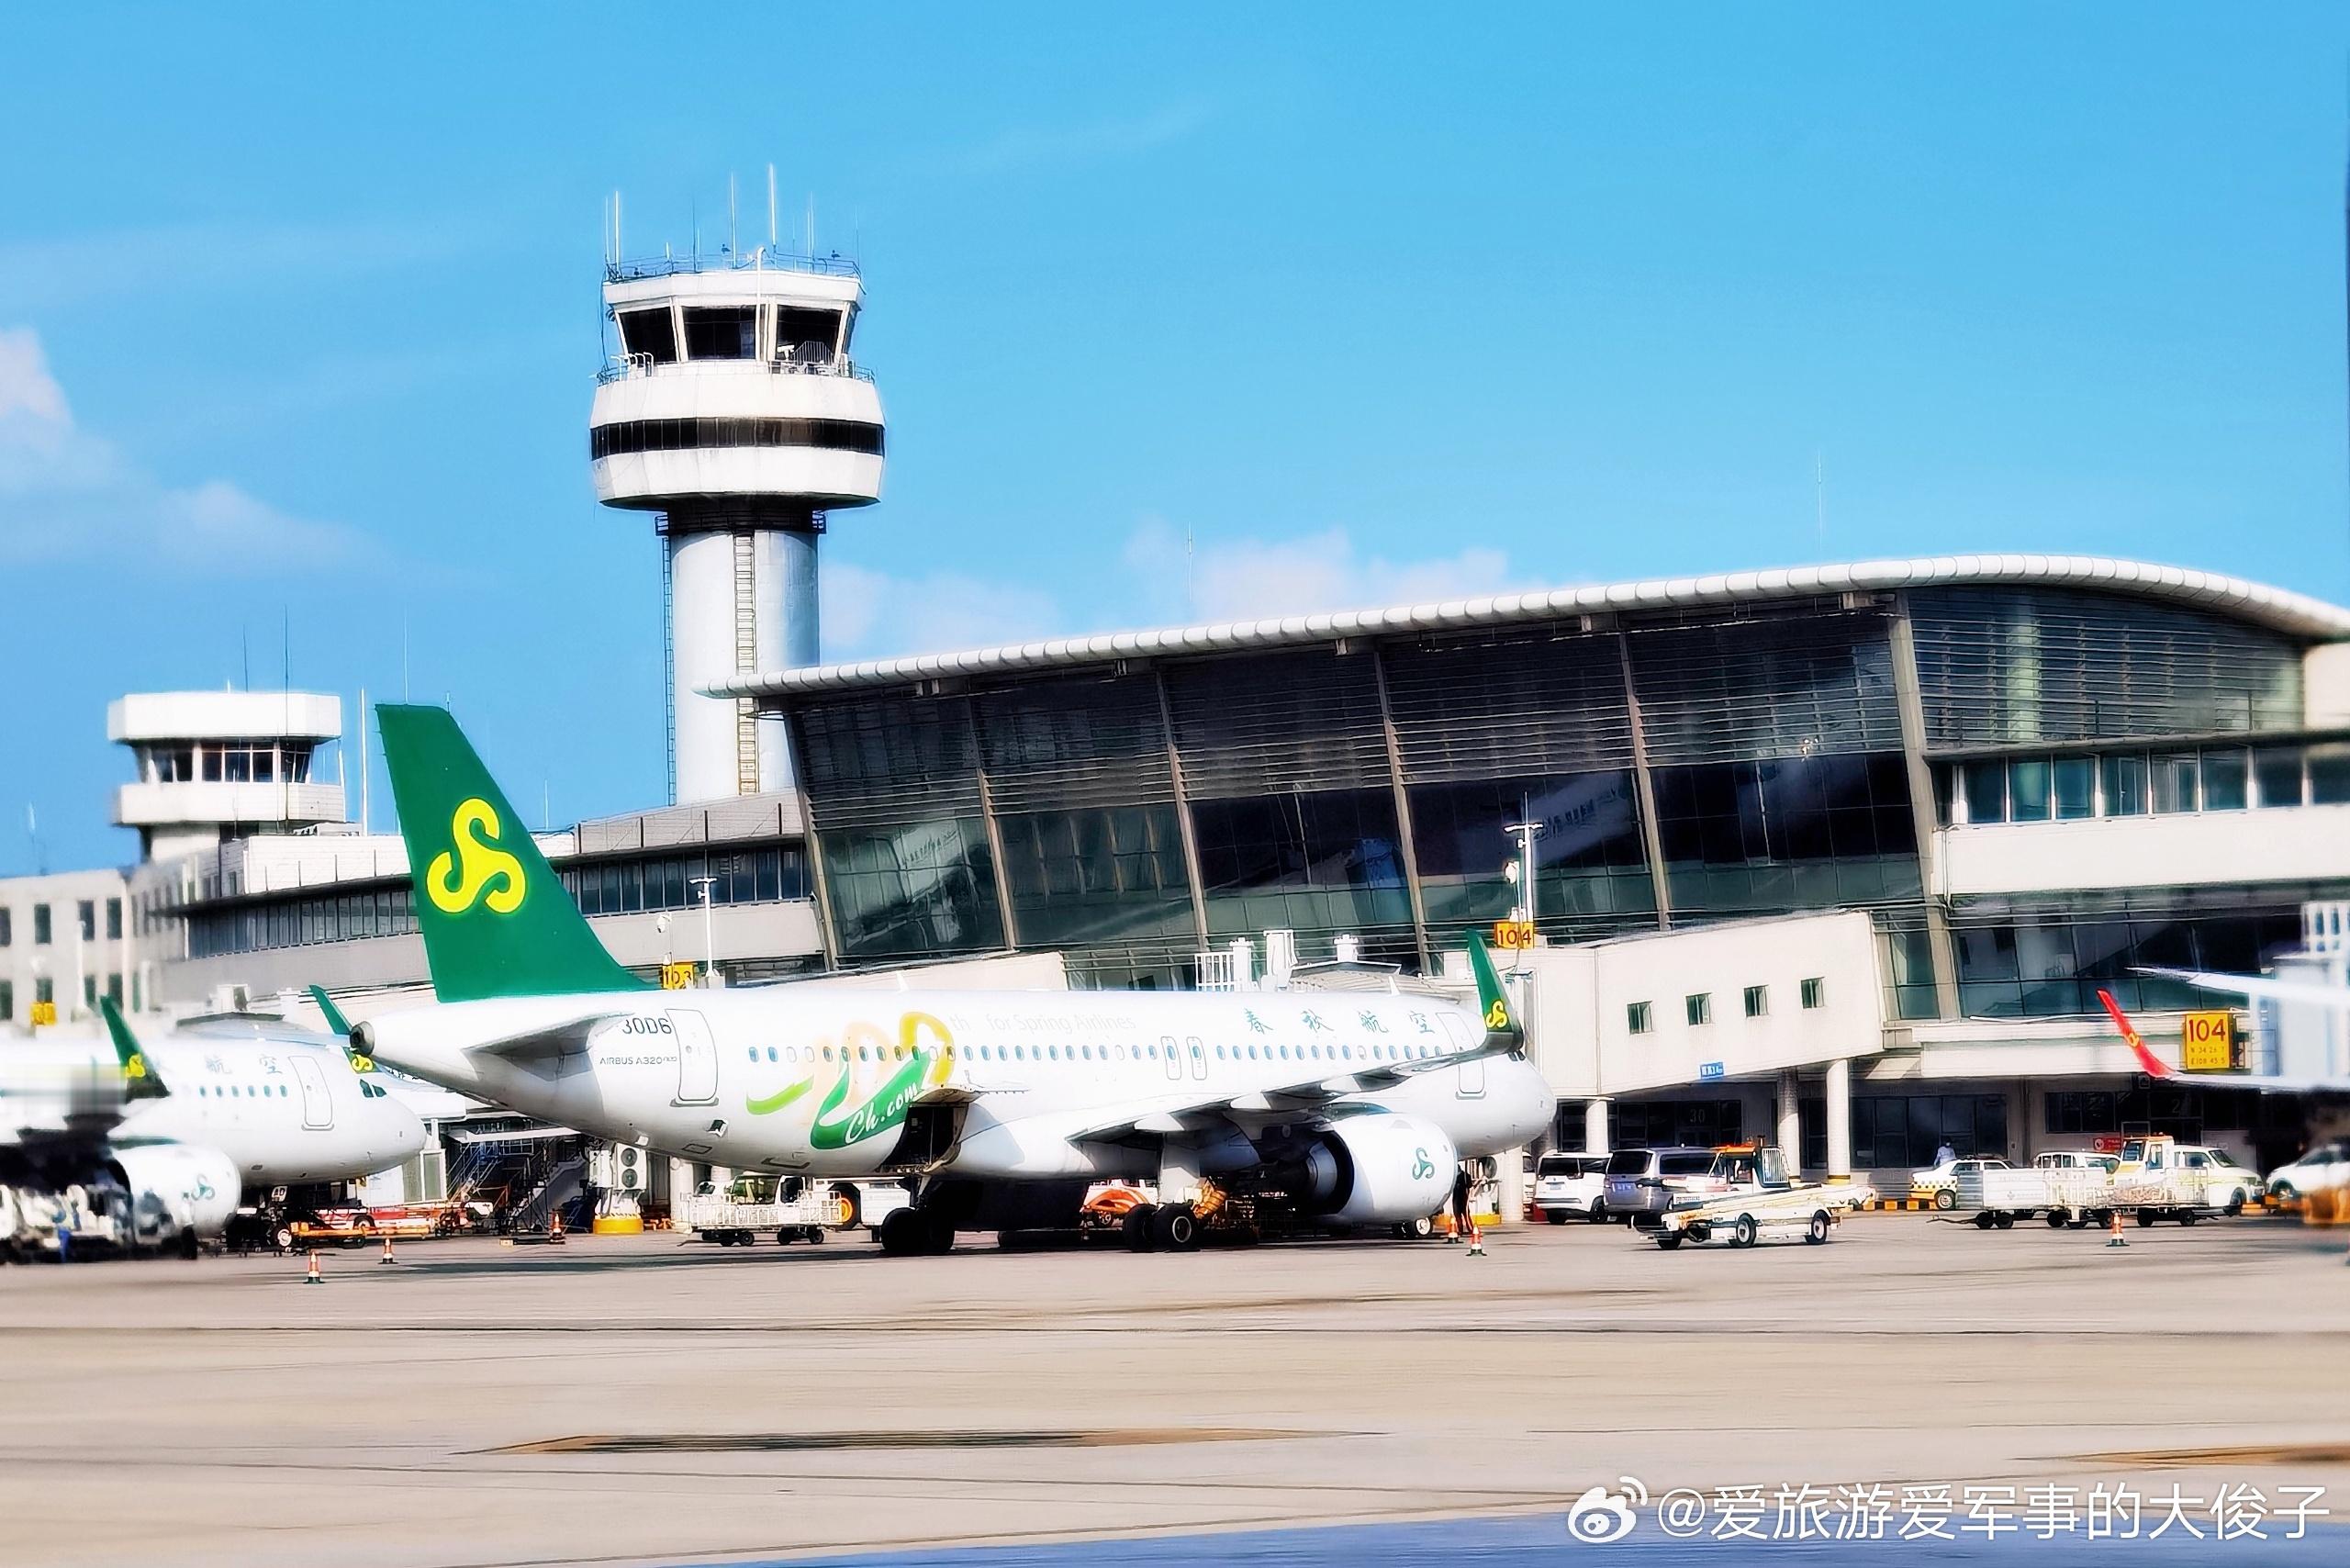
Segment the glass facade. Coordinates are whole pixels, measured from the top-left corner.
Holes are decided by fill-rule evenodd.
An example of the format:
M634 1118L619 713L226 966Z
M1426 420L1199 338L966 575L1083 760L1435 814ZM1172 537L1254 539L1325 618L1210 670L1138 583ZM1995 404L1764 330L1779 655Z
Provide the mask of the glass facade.
M2121 914L2121 939L2084 915L1932 907L1921 871L1919 820L2053 823L2164 811L2232 811L2350 799L2350 738L2283 734L2301 724L2299 644L2233 618L2132 597L2066 590L1954 588L1901 594L1853 594L1432 633L1388 632L1295 646L831 691L789 700L835 951L848 962L1002 948L1065 950L1080 983L1188 985L1197 952L1285 927L1313 958L1339 932L1360 936L1366 956L1417 967L1516 907L1514 823L1536 823L1537 922L1551 941L1572 941L1761 914L1860 907L1878 924L1888 1015L1939 1017L1935 927L1949 920L1960 1010L1989 1016L2094 1010L2094 981L2113 981L2125 999L2154 995L2126 969L2150 952L2259 953L2277 911L2212 907ZM1919 679L1911 694L1897 679L1904 615ZM1912 780L1930 778L1934 801L1913 800Z

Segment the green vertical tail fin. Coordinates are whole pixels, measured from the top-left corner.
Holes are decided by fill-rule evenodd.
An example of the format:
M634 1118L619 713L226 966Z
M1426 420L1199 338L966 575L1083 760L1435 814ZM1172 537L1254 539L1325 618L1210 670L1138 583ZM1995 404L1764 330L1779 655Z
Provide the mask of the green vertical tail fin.
M376 711L400 827L409 857L413 901L435 992L442 1002L643 988L644 983L617 964L600 944L449 711L433 706L383 704Z
M1500 1036L1514 1044L1522 1042L1525 1033L1516 1010L1511 1002L1480 932L1468 933L1468 946L1478 991L1479 1007L1489 1039Z
M98 1005L123 1072L126 1100L159 1098L168 1094L168 1089L149 1064L144 1054L111 997L101 996Z

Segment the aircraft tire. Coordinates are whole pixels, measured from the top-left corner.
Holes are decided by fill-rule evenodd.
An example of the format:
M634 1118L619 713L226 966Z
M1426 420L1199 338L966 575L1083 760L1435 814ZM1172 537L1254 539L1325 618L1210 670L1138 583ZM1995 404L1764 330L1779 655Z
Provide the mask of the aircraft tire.
M835 1183L831 1190L832 1195L840 1206L840 1216L834 1224L834 1228L844 1230L856 1229L862 1221L860 1193L855 1186L847 1183Z
M1152 1221L1152 1238L1160 1249L1170 1251L1188 1252L1196 1250L1201 1243L1197 1219L1188 1203L1160 1205Z
M926 1251L929 1227L918 1209L909 1206L893 1211L883 1218L876 1232L884 1254L893 1256L908 1256Z
M1139 1203L1125 1215L1121 1222L1121 1231L1124 1241L1129 1250L1139 1253L1153 1250L1156 1244L1154 1238L1154 1223L1158 1205Z

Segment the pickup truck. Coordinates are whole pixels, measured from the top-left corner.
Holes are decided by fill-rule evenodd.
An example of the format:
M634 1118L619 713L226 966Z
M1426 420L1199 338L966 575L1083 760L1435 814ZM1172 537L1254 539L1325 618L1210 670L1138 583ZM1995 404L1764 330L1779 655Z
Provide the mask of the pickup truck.
M2125 1137L2114 1174L2111 1210L2134 1211L2137 1225L2149 1227L2162 1218L2189 1226L2207 1216L2225 1212L2226 1204L2214 1204L2209 1160L2191 1164L2188 1156L2208 1154L2209 1150L2186 1148L2166 1135Z

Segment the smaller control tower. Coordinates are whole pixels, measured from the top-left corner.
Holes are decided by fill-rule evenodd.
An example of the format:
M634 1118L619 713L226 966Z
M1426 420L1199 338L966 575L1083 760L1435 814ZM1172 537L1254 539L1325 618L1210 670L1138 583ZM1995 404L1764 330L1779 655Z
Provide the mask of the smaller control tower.
M341 700L337 695L304 692L228 690L131 694L108 704L108 739L132 749L138 778L117 790L115 822L139 831L145 860L166 860L259 834L285 834L346 820L341 781L315 780L311 765L317 747L341 737Z
M749 700L704 697L700 689L738 674L818 663L817 546L830 511L877 502L884 472L884 416L871 375L849 357L863 291L855 265L837 257L784 256L768 247L744 253L608 263L603 294L618 348L601 374L591 410L591 458L598 498L608 506L655 512L666 552L672 799L684 803L783 789L791 782L782 726L756 723Z

